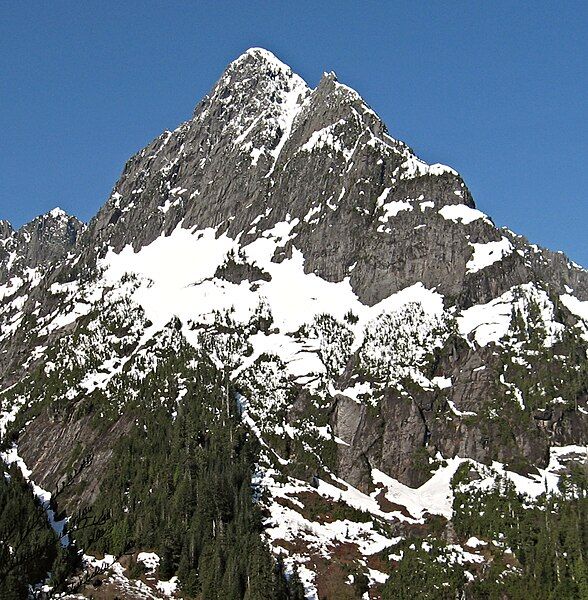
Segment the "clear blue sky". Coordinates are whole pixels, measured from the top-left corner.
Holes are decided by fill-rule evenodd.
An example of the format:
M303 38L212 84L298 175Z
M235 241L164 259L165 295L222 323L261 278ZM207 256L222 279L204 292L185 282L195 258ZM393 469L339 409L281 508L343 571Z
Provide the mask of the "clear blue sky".
M406 141L425 161L449 163L463 175L480 207L496 221L547 247L564 250L573 259L588 267L588 117L588 2L470 2L275 1L59 2L23 2L0 0L0 216L18 225L57 205L87 221L106 199L127 158L161 132L189 118L195 104L208 91L229 62L252 45L271 49L314 87L325 70L336 70L340 80L357 89L387 124L392 135Z

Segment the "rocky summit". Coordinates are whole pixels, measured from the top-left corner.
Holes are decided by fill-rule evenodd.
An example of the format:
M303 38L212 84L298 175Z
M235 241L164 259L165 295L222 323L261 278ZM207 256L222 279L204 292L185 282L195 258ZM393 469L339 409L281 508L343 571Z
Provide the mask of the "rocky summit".
M403 142L396 140L359 94L326 72L314 90L270 52L254 47L232 62L186 123L162 134L129 160L105 204L87 226L58 208L17 230L0 220L0 428L4 472L0 493L0 589L8 597L179 598L215 599L588 598L586 523L588 415L588 272L563 256L530 243L478 210L464 180L449 166L425 163Z

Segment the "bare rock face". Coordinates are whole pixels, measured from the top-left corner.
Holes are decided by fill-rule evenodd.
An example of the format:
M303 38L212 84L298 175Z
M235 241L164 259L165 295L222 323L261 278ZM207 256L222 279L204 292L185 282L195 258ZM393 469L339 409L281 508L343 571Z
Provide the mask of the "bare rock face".
M476 210L474 202L462 178L449 167L424 164L406 145L389 136L384 124L355 91L339 83L334 74L325 74L314 91L267 51L253 49L232 63L208 96L199 103L192 118L172 132L166 132L129 160L110 198L90 226L90 236L119 250L128 242L138 249L164 233L169 234L181 220L183 227L202 229L212 227L233 237L240 235L244 244L288 217L298 219L296 245L304 249L305 269L333 282L349 276L353 289L364 302L371 305L418 281L465 306L487 302L512 286L543 278L545 273L561 292L568 284L583 298L588 294L587 276L578 270L568 268L565 259L549 252L529 253L525 240L507 231L499 231L488 218L460 217L457 209L442 212L445 206ZM498 268L470 273L465 266L472 257L472 245L499 241L505 236L521 252L512 252Z
M376 468L386 473L395 473L395 477L404 482L417 485L428 478L427 455L415 456L415 449L424 448L430 434L419 404L412 400L408 401L392 394L387 395L376 410L360 405L345 397L338 397L336 405L334 428L338 436L350 444L339 450L339 471L343 478L357 488L364 491L370 491L372 469Z
M4 220L0 220L0 242L5 242L14 232L13 228L9 222Z
M13 276L20 275L27 269L34 269L62 259L75 248L86 226L76 218L66 214L62 209L57 208L44 215L38 217L17 231L6 221L0 221L0 284L4 283Z

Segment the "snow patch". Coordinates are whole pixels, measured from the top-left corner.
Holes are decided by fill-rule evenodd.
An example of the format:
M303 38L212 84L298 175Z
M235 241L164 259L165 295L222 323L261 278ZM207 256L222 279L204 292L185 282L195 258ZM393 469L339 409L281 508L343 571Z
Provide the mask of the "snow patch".
M506 237L502 237L500 241L495 241L484 243L476 243L470 244L473 248L473 255L466 265L466 269L468 273L475 273L501 260L513 252L513 247L511 243Z
M460 222L467 225L479 219L483 219L485 222L490 223L488 217L482 212L476 209L471 208L463 204L458 204L454 205L447 205L442 207L438 212L444 219L453 221L454 222Z

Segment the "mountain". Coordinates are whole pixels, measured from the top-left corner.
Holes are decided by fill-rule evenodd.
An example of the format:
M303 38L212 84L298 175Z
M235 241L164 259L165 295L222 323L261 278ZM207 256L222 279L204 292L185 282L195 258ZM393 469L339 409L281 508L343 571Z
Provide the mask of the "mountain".
M78 239L84 230L85 225L59 208L56 208L46 214L38 217L15 232L8 221L0 221L0 284L4 284L14 277L33 276L29 271L64 258L68 252L74 248Z
M357 93L326 72L314 90L271 53L254 47L232 62L186 123L161 135L128 161L108 200L87 227L57 209L17 231L0 221L0 424L6 464L18 465L49 513L52 528L65 528L86 554L81 566L67 547L46 559L57 590L77 568L78 593L95 594L90 581L125 598L156 597L177 593L206 598L296 598L302 581L307 598L372 598L419 597L517 598L521 589L576 598L586 577L580 542L567 533L585 526L584 458L588 434L588 272L561 255L534 245L479 212L464 181L450 166L425 164L406 144L391 137L382 121ZM566 540L564 554L534 555L529 548L553 548L553 533ZM422 581L409 583L413 570L423 573ZM92 576L81 586L80 568Z

